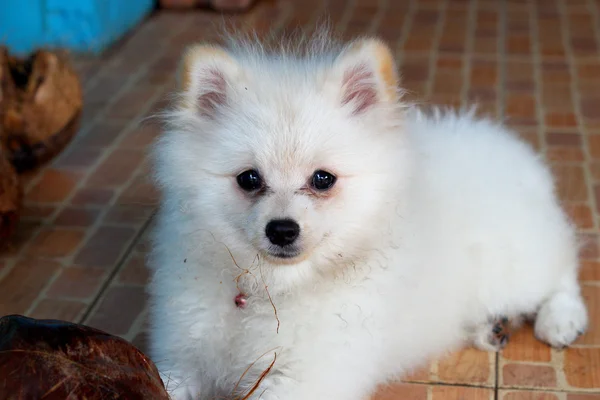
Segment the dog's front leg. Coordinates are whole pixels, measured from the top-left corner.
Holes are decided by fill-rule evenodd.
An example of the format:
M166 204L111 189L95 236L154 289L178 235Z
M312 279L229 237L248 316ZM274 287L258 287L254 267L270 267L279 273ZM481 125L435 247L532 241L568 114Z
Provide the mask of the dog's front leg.
M251 400L296 400L317 399L340 400L362 400L370 398L362 392L359 393L354 390L342 385L336 386L337 379L332 379L328 384L321 381L315 382L306 381L301 383L282 380L279 382L264 382L246 399Z
M260 381L252 379L234 398L241 398L251 400L298 400L317 399L340 400L361 400L368 399L374 385L373 381L366 379L362 369L353 370L336 368L332 363L324 363L321 359L320 363L303 363L305 367L313 370L304 371L296 368L272 369L263 377L259 377Z

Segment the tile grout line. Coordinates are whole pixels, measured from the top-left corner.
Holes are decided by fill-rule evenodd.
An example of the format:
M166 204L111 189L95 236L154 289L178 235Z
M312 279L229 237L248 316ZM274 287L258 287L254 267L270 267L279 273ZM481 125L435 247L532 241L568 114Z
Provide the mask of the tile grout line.
M497 24L498 34L497 46L498 46L497 60L498 74L497 91L498 97L496 102L498 120L504 121L506 117L505 103L506 101L506 85L507 77L506 66L507 56L506 52L507 20L508 19L507 15L506 2L502 1L498 14L498 20Z
M136 336L144 332L143 326L144 327L149 316L148 311L149 313L149 308L147 302L144 307L137 317L134 320L130 327L128 332L120 337L122 337L129 342L132 343Z
M439 57L439 47L442 34L446 26L447 13L449 0L441 0L441 3L439 7L440 17L433 35L432 48L429 57L429 75L424 90L424 96L427 101L431 98L435 82L435 77L437 70L437 61Z
M345 32L351 20L355 10L356 6L357 0L348 0L346 4L345 9L341 18L336 28L337 35L342 36Z
M92 300L79 320L79 323L85 324L89 318L99 305L102 299L104 294L109 287L115 277L120 270L121 267L129 257L132 251L135 247L140 239L151 224L155 214L153 214L142 226L134 236L132 240L115 264L116 264L103 283L98 291L96 296Z
M494 364L495 368L494 385L494 400L500 400L499 398L500 384L500 352L495 352Z
M379 26L385 15L386 10L388 7L388 0L377 0L377 11L375 15L371 20L371 24L367 30L366 30L369 35L375 35Z
M514 385L505 387L501 387L499 391L524 391L528 392L544 394L550 392L554 394L560 395L573 394L581 395L598 394L598 388L570 388L550 387L538 386Z
M304 26L304 28L308 27L310 28L314 27L316 28L317 27L319 23L320 17L324 12L326 12L329 0L324 0L320 2L320 6L315 9L312 14L310 18Z
M403 62L404 54L403 46L411 30L414 17L417 7L417 0L408 0L409 2L408 10L404 17L403 23L400 32L399 36L394 47L395 56L397 63L401 66ZM402 81L399 83L402 84Z
M538 122L536 128L537 136L540 148L540 153L545 157L547 153L547 144L544 135L546 130L544 118L544 108L542 104L542 98L541 94L543 90L543 84L541 72L541 57L538 20L538 10L533 2L529 8L530 35L532 47L533 69L534 92L533 93L535 97L535 111Z
M460 108L466 108L470 107L469 103L468 93L471 88L471 79L470 79L472 67L472 58L474 43L474 39L477 23L477 16L478 0L470 0L469 5L465 43L465 50L462 59L462 74L463 82L460 95Z
M278 21L275 22L269 31L269 35L273 35L281 31L293 14L293 8L292 3L288 2L282 2L282 11L279 15Z

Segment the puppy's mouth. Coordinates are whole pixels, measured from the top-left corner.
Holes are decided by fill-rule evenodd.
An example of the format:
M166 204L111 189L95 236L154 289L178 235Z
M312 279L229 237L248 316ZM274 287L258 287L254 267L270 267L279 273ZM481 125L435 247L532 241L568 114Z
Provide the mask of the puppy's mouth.
M267 256L275 262L279 261L280 262L288 263L298 258L302 255L302 251L296 246L287 246L283 247L275 246L270 246L265 252Z

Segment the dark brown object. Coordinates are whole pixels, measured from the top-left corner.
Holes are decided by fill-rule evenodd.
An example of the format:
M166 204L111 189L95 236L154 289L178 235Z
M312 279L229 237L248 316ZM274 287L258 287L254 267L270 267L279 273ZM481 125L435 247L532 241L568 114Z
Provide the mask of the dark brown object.
M256 0L159 0L160 6L163 8L177 8L181 9L198 7L199 6L210 7L218 11L235 12L240 12L249 9Z
M18 223L20 210L22 201L22 189L16 172L6 157L4 151L0 147L0 248L1 250L15 231Z
M145 399L168 400L169 398L155 366L152 361L125 340L86 326L54 320L37 320L16 315L0 318L0 400L8 400L43 399L47 400L70 399L102 400L111 399Z
M5 48L0 48L0 90L2 97L0 101L0 142L6 150L10 161L19 172L32 169L47 161L62 150L69 142L77 130L82 107L82 92L79 80L65 54L41 50L35 52L26 59L20 59L9 55Z

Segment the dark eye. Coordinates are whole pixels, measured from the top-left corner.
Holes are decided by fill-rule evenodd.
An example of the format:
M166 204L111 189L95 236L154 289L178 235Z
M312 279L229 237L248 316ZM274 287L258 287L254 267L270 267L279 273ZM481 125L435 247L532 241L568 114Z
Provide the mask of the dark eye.
M259 174L256 170L248 170L243 172L237 176L237 182L240 187L244 190L249 192L257 190L262 188L263 184L262 179Z
M335 183L337 179L334 175L328 172L322 170L318 170L313 173L311 184L316 190L323 191L330 189Z

